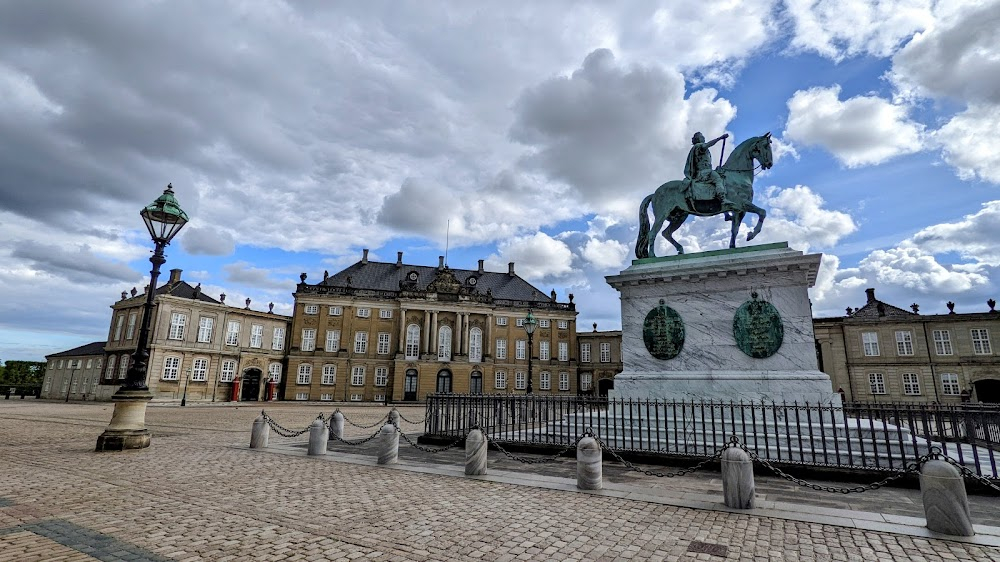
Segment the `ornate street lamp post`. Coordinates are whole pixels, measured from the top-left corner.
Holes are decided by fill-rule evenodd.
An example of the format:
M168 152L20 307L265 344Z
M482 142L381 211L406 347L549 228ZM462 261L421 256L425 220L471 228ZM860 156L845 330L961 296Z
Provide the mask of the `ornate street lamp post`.
M537 326L537 321L534 317L529 309L528 313L523 322L523 327L528 337L527 349L528 363L528 377L526 394L532 394L533 392L532 355L533 349L533 334Z
M191 367L185 368L185 383L183 391L182 399L180 405L185 408L186 404L186 395L191 374Z
M65 402L68 403L70 396L71 391L72 393L72 386L75 379L75 376L79 369L80 368L72 369L71 376L69 386L67 387L67 391L65 399Z
M188 216L180 207L169 183L163 194L152 203L141 210L140 214L156 247L150 259L152 265L150 286L147 291L137 343L124 383L111 399L115 402L115 409L109 426L98 439L96 450L103 451L147 448L150 443L150 433L145 427L145 416L146 404L153 398L146 384L149 353L149 325L160 267L165 262L164 249L188 221Z

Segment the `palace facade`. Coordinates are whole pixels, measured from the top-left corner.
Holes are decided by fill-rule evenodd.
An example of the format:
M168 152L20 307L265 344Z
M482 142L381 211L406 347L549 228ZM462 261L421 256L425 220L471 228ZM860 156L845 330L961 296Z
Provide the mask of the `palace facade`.
M47 365L40 398L51 399L96 400L98 396L97 391L103 369L105 341L97 341L75 348L46 356Z
M360 261L311 285L303 273L296 289L288 360L288 374L282 395L285 400L417 401L434 392L477 393L526 393L530 358L534 393L552 395L575 395L581 387L576 328L576 308L571 294L567 302L559 302L554 291L547 295L518 276L511 262L507 272L486 271L480 259L478 269L451 269L441 256L437 267L405 264L399 251L396 263L370 261L365 249ZM537 320L537 328L530 339L523 326L529 310Z
M989 309L978 312L955 313L953 303L948 303L949 314L920 315L918 305L912 305L909 311L878 300L874 289L868 288L866 305L856 309L847 309L846 316L814 319L814 328L820 369L830 375L834 388L849 401L929 402L945 403L976 402L1000 402L1000 361L994 343L1000 335L1000 318L991 299L987 304Z

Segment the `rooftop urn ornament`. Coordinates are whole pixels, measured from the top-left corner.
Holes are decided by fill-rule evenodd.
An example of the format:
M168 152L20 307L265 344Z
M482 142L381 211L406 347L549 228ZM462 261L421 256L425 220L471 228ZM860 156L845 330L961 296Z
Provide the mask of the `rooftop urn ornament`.
M249 310L250 308L251 300L250 298L246 298L245 301L245 309Z
M223 303L224 303L226 298L226 294L225 293L221 293L220 296L220 302Z
M121 294L121 300L125 300L127 297L127 295L126 291L122 291Z
M131 290L131 296L136 296L138 292L135 286Z
M912 303L910 306L914 314L918 314L919 312L919 304L915 303Z
M666 182L642 200L639 209L639 231L635 248L636 259L655 258L655 244L657 236L660 232L677 250L678 254L684 254L683 247L673 238L673 234L690 215L709 216L724 214L726 221L731 221L730 248L736 248L736 237L746 213L752 213L758 216L756 224L747 237L747 242L760 233L766 214L765 210L753 204L753 181L756 169L769 170L773 164L770 131L762 136L749 138L735 147L727 160L714 170L711 166L710 147L721 140L725 142L726 134L707 142L701 132L694 135L684 170L685 179ZM653 222L651 227L648 212L652 204Z
M946 307L948 308L949 312L949 314L955 314L954 310L955 306L955 302L950 301L946 303Z
M268 307L268 311L269 313L273 313L274 302L269 302Z
M987 304L989 308L989 312L994 313L996 312L995 308L996 304L996 302L994 299L990 298L989 300L988 298Z
M155 250L149 260L152 264L151 278L145 301L135 350L123 384L111 399L115 402L114 414L108 427L97 440L96 451L105 451L147 448L150 443L150 433L145 427L145 413L147 402L153 398L146 384L149 346L150 319L160 267L165 262L164 249L190 219L180 207L174 195L172 185L168 184L162 195L145 207L139 213L154 243Z

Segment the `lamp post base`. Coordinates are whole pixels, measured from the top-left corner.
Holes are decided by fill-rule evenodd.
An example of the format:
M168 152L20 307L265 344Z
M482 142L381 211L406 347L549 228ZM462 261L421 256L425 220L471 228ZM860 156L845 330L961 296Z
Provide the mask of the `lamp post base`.
M112 398L115 403L115 408L112 419L107 429L98 438L96 452L147 448L150 444L150 432L145 427L145 414L147 403L153 398L147 389L126 390L121 388Z

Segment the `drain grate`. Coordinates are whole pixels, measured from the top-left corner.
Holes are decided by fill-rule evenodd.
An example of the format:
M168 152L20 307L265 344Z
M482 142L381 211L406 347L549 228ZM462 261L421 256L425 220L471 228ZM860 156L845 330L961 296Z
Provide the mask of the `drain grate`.
M692 541L688 546L687 551L693 553L702 553L714 556L726 557L728 553L728 547L724 545L708 543L697 541Z

